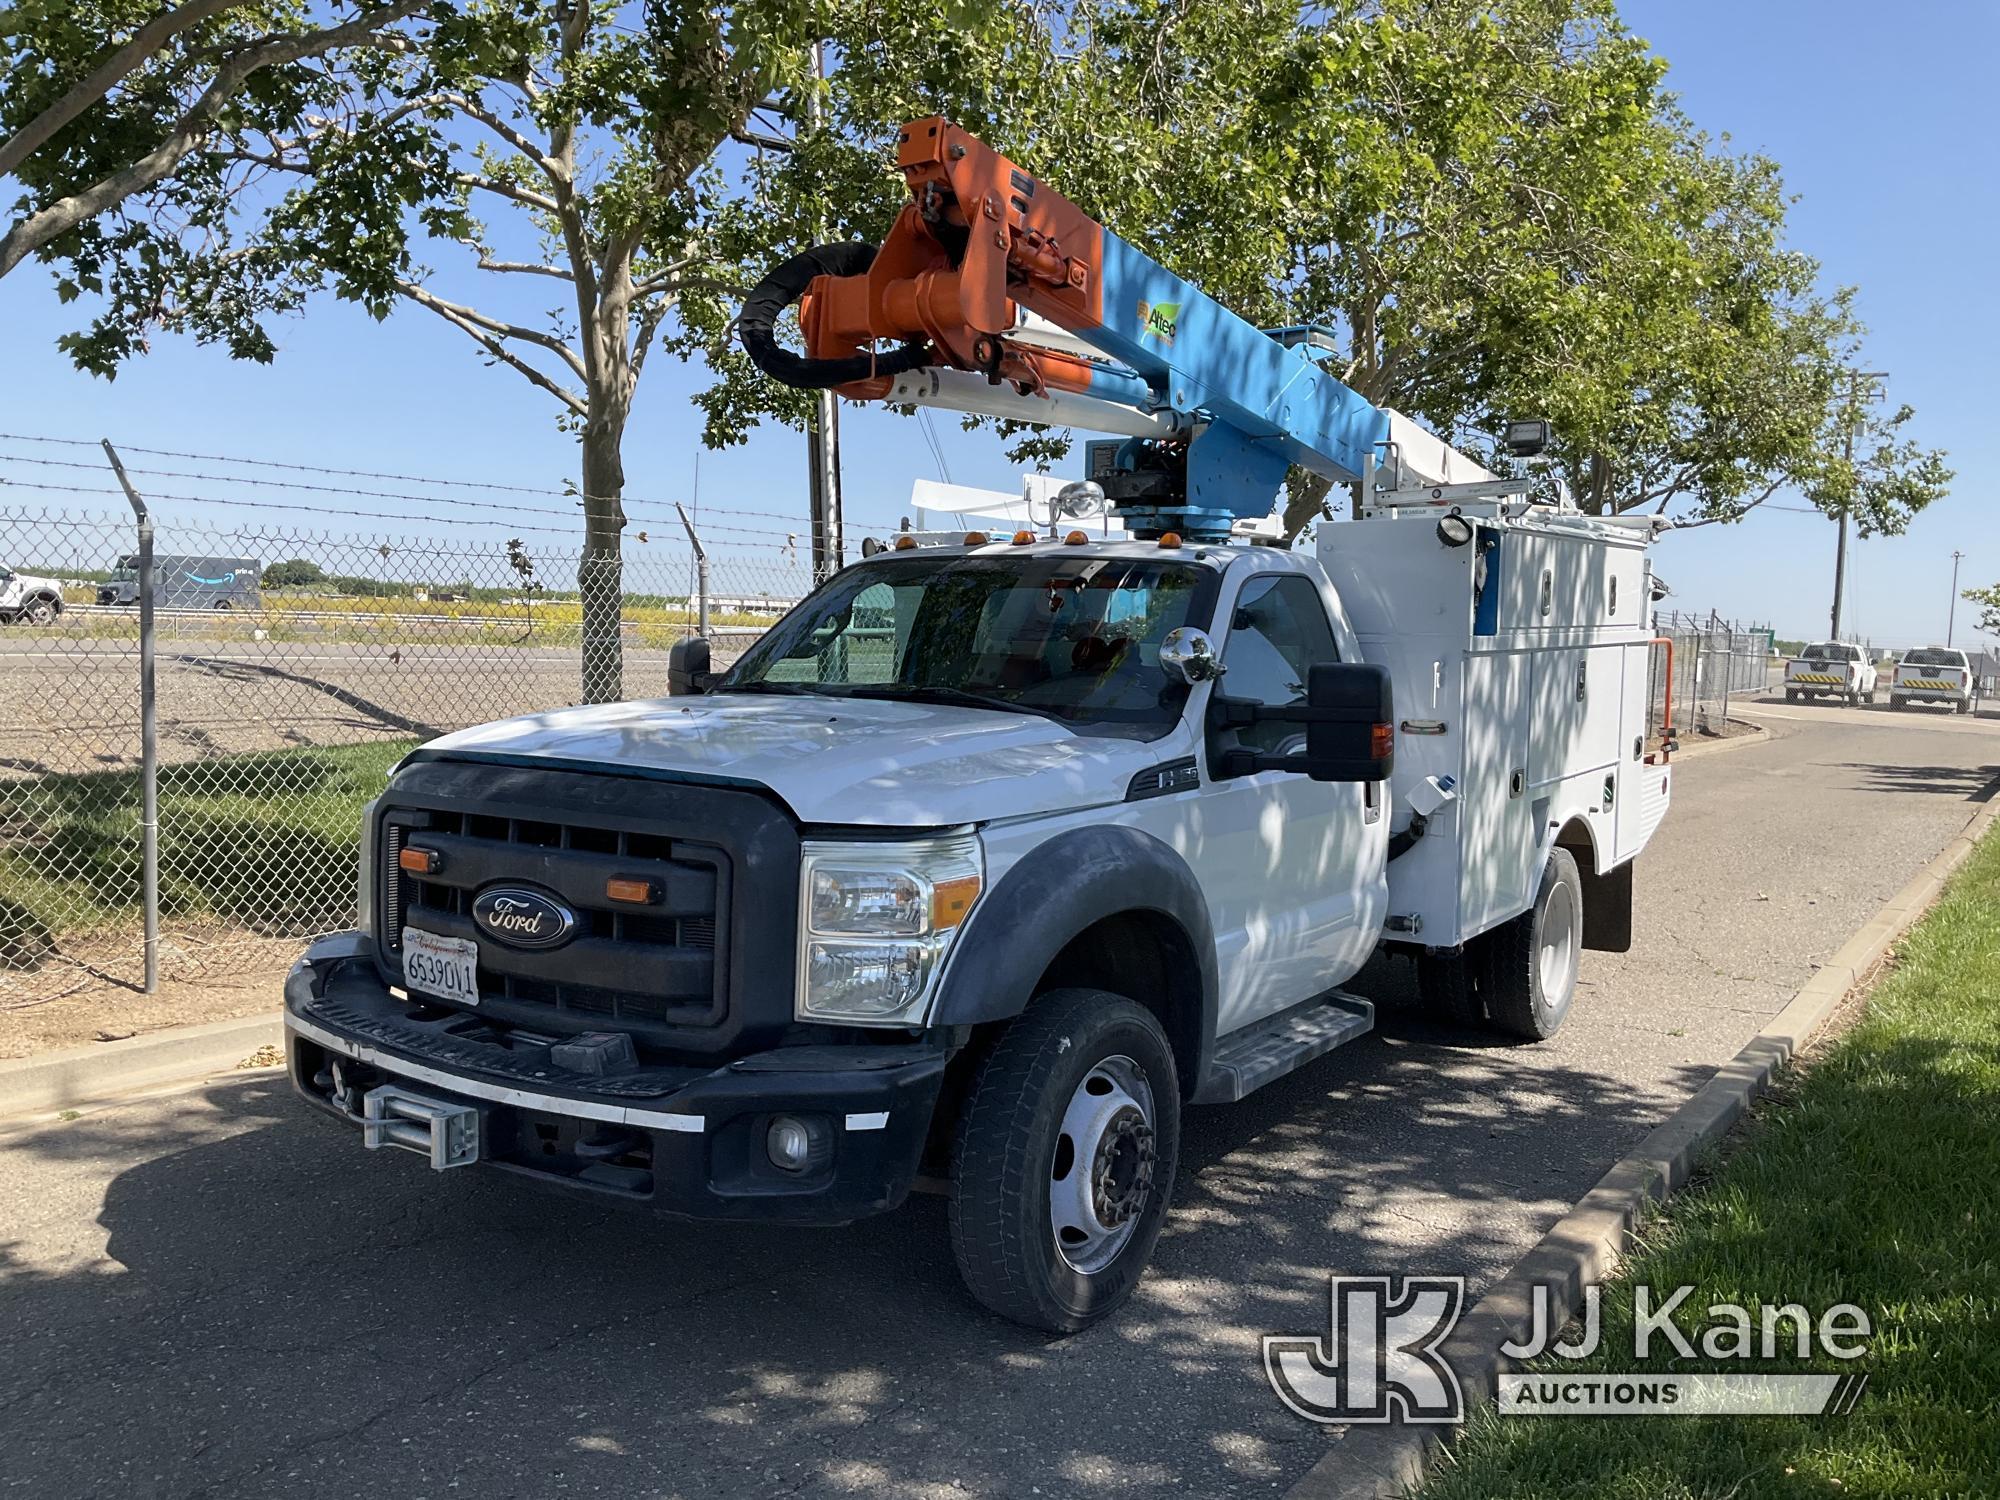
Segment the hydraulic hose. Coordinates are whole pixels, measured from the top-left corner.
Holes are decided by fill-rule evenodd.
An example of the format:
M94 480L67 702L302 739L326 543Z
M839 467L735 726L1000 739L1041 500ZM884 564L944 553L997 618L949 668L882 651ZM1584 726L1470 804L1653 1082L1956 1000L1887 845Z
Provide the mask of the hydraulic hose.
M803 251L774 268L747 296L738 318L739 335L747 355L760 370L786 386L802 389L825 389L880 376L896 376L932 363L928 344L913 341L883 355L864 353L832 359L798 355L778 344L773 330L780 313L797 302L817 275L848 276L866 273L876 256L876 246L858 242L816 247Z

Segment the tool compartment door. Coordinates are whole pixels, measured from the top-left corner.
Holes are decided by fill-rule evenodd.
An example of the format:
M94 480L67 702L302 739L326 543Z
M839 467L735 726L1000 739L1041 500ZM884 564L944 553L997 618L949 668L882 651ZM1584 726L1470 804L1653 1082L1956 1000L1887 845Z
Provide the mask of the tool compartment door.
M1525 909L1532 895L1531 876L1536 842L1527 787L1533 678L1530 656L1516 653L1476 653L1465 657L1463 724L1465 776L1460 791L1460 936L1466 939Z

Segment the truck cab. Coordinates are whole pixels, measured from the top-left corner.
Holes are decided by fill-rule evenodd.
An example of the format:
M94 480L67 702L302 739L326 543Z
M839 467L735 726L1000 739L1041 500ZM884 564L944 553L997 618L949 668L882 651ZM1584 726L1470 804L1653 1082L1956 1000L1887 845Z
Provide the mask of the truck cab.
M37 626L45 626L54 622L62 611L64 603L61 583L56 579L22 573L4 564L0 564L0 624L24 623Z
M1878 672L1867 650L1855 643L1832 641L1810 644L1786 665L1784 684L1786 702L1808 701L1822 697L1838 698L1853 706L1877 701Z
M1480 517L1390 517L1329 527L1319 550L1035 536L889 547L829 579L719 676L699 640L678 649L669 697L548 712L455 733L413 752L366 815L362 928L314 944L285 987L291 1080L318 1109L444 1168L481 1162L549 1185L682 1217L836 1223L897 1206L921 1178L951 1183L958 1263L975 1295L1010 1318L1055 1331L1086 1326L1130 1292L1168 1210L1183 1106L1231 1102L1371 1029L1373 1004L1344 987L1386 941L1410 957L1440 1011L1522 1042L1552 1034L1569 1012L1581 947L1630 941L1630 862L1666 807L1670 773L1643 730L1649 635L1642 532L1575 516L1559 523L1493 505ZM1050 1171L1020 1176L1022 1151Z

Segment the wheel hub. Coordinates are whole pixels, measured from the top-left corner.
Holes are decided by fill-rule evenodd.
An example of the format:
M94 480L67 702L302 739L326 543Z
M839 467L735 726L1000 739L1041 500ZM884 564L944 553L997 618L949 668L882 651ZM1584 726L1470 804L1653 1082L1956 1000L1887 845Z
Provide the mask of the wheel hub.
M1092 1173L1092 1187L1097 1218L1108 1227L1119 1226L1139 1213L1151 1191L1156 1155L1153 1131L1136 1108L1124 1108L1109 1123L1099 1143Z
M1049 1177L1050 1225L1057 1253L1077 1272L1093 1275L1109 1266L1125 1248L1152 1197L1157 1160L1152 1088L1144 1071L1129 1057L1113 1056L1095 1063L1077 1084L1061 1120Z

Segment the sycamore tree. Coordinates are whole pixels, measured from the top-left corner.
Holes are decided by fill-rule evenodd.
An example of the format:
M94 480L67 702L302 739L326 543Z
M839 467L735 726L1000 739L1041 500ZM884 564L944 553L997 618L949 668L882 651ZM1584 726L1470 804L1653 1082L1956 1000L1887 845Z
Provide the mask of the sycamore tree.
M1785 194L1775 165L1697 132L1664 89L1664 63L1620 25L1610 0L1242 0L1074 0L1055 11L1021 0L970 0L959 9L892 0L461 1L425 13L420 40L351 54L289 126L213 140L207 153L230 205L171 243L106 254L90 267L100 316L69 342L79 364L109 371L160 328L181 329L268 358L264 321L325 290L383 315L408 307L543 393L580 445L586 698L617 694L623 436L644 366L661 352L705 365L705 440L741 443L763 422L800 423L808 404L751 369L730 338L742 292L771 262L807 244L881 235L903 195L891 165L896 125L931 112L951 115L1250 320L1332 328L1348 383L1477 450L1508 416L1550 416L1561 439L1556 458L1581 504L1600 513L1652 508L1689 521L1732 520L1787 485L1889 531L1943 490L1949 471L1905 434L1906 415L1863 414L1844 398L1862 334L1849 293L1822 291L1820 267L1784 242ZM1285 517L1294 534L1322 510L1324 484L1292 484ZM1018 451L1044 462L1064 449L1063 433L1029 433ZM828 39L829 78L817 84L807 64L810 37Z
M21 189L0 220L0 277L34 256L67 261L66 292L102 291L105 266L126 257L172 258L187 266L214 248L213 234L232 201L218 149L269 129L288 129L339 91L339 60L351 53L407 45L412 34L404 24L424 9L425 0L342 0L315 6L291 0L186 0L171 6L152 0L20 0L0 11L0 179L13 178Z
M1692 524L1735 520L1783 487L1890 532L1942 492L1950 471L1901 431L1910 414L1859 416L1844 397L1863 333L1849 290L1822 291L1820 266L1784 242L1786 198L1776 164L1698 132L1664 89L1665 63L1620 24L1610 0L1330 0L1305 12L1287 0L1083 0L1050 32L1022 7L1015 49L975 51L946 36L914 67L881 28L850 27L835 132L817 156L790 164L865 200L891 144L882 125L950 102L961 121L1246 318L1262 323L1321 323L1337 334L1341 376L1369 400L1404 411L1479 451L1509 416L1549 416L1558 435L1557 463L1581 505L1598 513L1650 509ZM719 359L712 438L732 441L772 402L772 390L738 362ZM1289 488L1285 519L1294 535L1322 510L1328 485L1300 472ZM1063 451L1062 435L1037 435L1016 451L1040 459ZM1857 420L1867 428L1850 464L1843 446Z
M2000 634L2000 583L1986 588L1975 588L1964 591L1961 597L1982 608L1978 629L1989 634Z
M830 206L842 184L805 169L771 172L769 154L742 142L782 134L808 115L806 91L836 92L811 76L809 41L866 16L904 47L939 24L1003 53L1014 45L997 11L888 3L810 11L804 0L650 0L642 6L571 0L461 0L429 7L419 36L350 56L305 107L205 141L202 162L213 183L204 223L108 254L91 251L84 290L101 293L94 322L65 341L77 364L109 375L160 329L226 342L233 352L268 359L275 351L269 322L324 292L359 303L379 319L406 307L456 330L476 356L527 381L547 398L579 449L583 699L603 702L622 693L623 445L639 381L653 352L711 353L727 373L723 333L742 294L772 260L821 234L879 222L887 178L880 161L852 204ZM801 422L808 405L796 393L760 387L758 414ZM830 160L810 130L796 146L801 162ZM712 392L709 402L726 428L728 400ZM66 267L65 296L77 290L83 273ZM86 114L78 134L109 124Z

